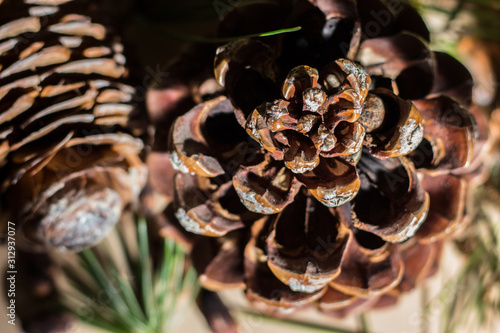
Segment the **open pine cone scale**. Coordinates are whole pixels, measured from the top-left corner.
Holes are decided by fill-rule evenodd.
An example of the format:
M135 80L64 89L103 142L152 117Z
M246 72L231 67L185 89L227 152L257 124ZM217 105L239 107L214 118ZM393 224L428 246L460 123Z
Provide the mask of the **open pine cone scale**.
M241 39L219 47L214 60L215 78L224 88L217 98L208 98L175 120L171 126L168 152L175 171L162 176L175 178L176 188L168 219L192 232L213 238L193 237L193 255L203 285L214 290L234 287L245 288L247 297L259 308L274 314L286 313L314 303L324 312L336 316L393 304L402 292L407 292L436 271L443 241L462 225L468 169L473 157L476 126L469 110L472 82L467 70L451 56L432 52L428 46L429 33L417 12L408 5L376 1L296 1L285 4L250 4L237 7L223 19L219 32L223 36L257 33L253 19L277 16L270 29L280 29L301 25L301 31L262 39ZM203 96L193 96L193 100L204 100ZM155 186L157 175L150 180ZM374 22L379 24L374 34Z

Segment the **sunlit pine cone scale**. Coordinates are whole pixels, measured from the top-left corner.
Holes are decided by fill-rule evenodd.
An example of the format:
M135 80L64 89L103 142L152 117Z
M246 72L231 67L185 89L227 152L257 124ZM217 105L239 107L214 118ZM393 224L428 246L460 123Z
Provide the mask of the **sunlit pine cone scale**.
M190 238L193 259L203 285L210 289L244 288L248 298L257 308L278 316L313 304L334 317L395 304L401 293L408 291L436 272L444 240L463 225L467 173L475 152L476 125L469 111L472 81L466 69L451 56L430 50L428 46L429 33L418 13L410 5L361 0L299 1L288 4L250 4L235 8L222 21L219 31L222 36L258 33L255 19L274 17L273 21L265 20L265 26L270 30L301 26L301 31L262 39L241 39L222 46L217 50L214 64L216 81L224 87L218 91L218 97L193 95L193 100L204 101L176 119L171 128L167 152L157 152L170 157L171 165L177 171L151 177L152 186L173 178L174 194L162 191L172 202L159 220L168 222L165 231L179 225L200 236ZM373 33L374 14L387 15L389 23ZM179 87L165 86L164 95ZM199 81L200 87L214 78ZM153 161L149 167L159 169Z
M7 219L16 224L19 243L29 250L39 250L52 247L61 250L80 250L96 243L105 236L119 219L123 210L134 202L145 182L145 167L139 156L143 148L143 141L133 136L140 133L130 126L130 119L139 109L134 97L135 89L126 84L128 69L120 40L108 27L95 21L103 15L92 1L78 0L5 0L0 2L0 189L2 203L2 231L7 229Z

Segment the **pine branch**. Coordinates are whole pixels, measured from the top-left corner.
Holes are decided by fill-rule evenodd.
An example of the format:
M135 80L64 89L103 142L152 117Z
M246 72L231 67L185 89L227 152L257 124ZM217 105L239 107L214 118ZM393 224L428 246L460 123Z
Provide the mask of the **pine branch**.
M128 333L144 333L171 332L179 310L192 303L198 289L196 275L193 268L184 269L185 254L182 249L171 240L163 240L162 254L159 264L153 266L150 240L145 220L139 219L136 225L129 225L136 233L135 244L128 244L123 234L107 238L107 244L102 244L92 249L88 249L77 255L67 256L66 261L79 261L76 265L63 264L67 284L60 286L62 298L61 302L65 310L76 315L81 321L106 331ZM119 251L118 256L125 258L127 268L117 261L115 256L108 255L110 251ZM132 248L138 249L138 255L128 251ZM112 244L112 238L119 244Z

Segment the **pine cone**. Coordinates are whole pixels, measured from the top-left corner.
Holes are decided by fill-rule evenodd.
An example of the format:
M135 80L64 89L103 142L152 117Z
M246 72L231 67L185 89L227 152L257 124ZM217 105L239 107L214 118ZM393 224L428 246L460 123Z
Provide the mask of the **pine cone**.
M171 165L179 172L153 176L153 186L172 177L174 185L173 203L164 217L203 237L193 239L193 260L200 274L200 280L207 289L244 288L248 299L261 309L274 314L287 313L315 302L322 311L335 316L391 305L401 293L409 290L436 271L444 239L462 225L468 169L474 154L475 122L468 110L472 86L471 76L459 62L447 54L430 51L427 44L429 33L417 12L410 5L361 0L299 1L288 4L252 4L236 8L225 17L220 26L221 36L252 34L263 28L270 30L301 26L301 31L263 39L238 40L218 48L215 60L215 78L224 88L224 94L199 104L177 119L170 130L169 147ZM150 168L161 168L153 163Z
M50 1L24 0L5 0L0 2L0 149L2 217L16 223L19 230L17 237L30 249L54 247L60 250L78 250L94 244L104 237L118 220L124 208L132 202L145 182L144 166L138 156L143 147L142 141L133 137L128 119L137 111L133 88L125 83L128 72L122 46L118 38L105 26L95 22L94 18L103 17L91 1L80 0ZM6 221L1 225L6 228Z

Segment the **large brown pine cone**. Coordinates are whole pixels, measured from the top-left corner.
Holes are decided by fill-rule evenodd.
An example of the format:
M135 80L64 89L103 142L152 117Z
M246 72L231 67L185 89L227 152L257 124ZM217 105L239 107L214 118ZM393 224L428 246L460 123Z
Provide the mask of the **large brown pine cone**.
M470 102L472 79L466 69L450 55L430 51L427 42L430 34L415 9L399 2L334 0L314 1L298 0L284 4L254 4L238 7L226 15L220 26L221 36L241 35L297 26L303 27L299 32L259 39L242 39L220 47L215 56L215 78L225 90L212 89L205 96L202 89L213 82L213 77L196 77L199 89L193 89L193 76L187 81L183 91L177 84L151 93L150 97L168 96L168 103L151 105L157 118L163 109L165 119L174 111L179 113L180 98L187 99L187 91L193 91L192 100L205 100L174 121L170 131L169 147L171 166L165 164L165 156L160 153L149 160L153 186L167 195L172 195L165 186L170 179L174 184L173 203L162 216L196 234L212 237L192 237L194 258L203 286L214 290L231 287L245 288L247 296L257 307L278 315L316 302L321 310L336 316L392 304L400 293L407 291L436 271L443 240L459 227L463 219L467 169L473 156L476 131L474 118L467 109Z
M145 181L145 168L139 157L143 147L142 141L135 138L129 125L129 118L138 109L134 97L134 88L125 83L128 72L121 42L106 26L95 21L100 15L92 1L80 0L2 0L0 4L0 182L2 229L6 229L8 219L16 224L19 230L18 237L30 249L53 247L63 250L78 250L96 243L109 231L118 220L124 208L136 198Z

